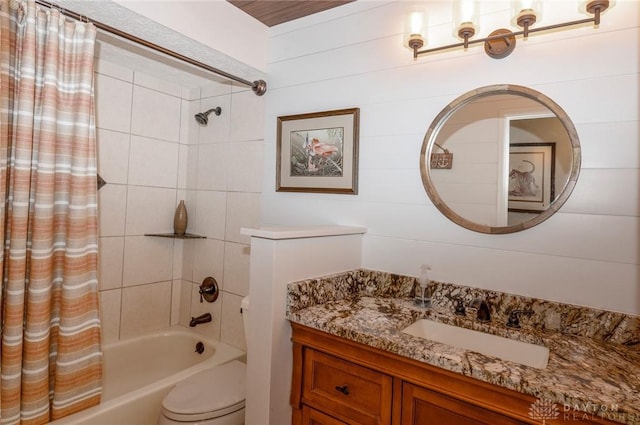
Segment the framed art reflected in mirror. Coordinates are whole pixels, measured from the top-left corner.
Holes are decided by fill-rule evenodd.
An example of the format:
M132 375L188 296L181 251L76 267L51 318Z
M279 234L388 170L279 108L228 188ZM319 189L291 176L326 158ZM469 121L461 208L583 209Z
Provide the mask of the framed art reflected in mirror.
M509 175L508 210L515 212L542 212L548 208L555 197L555 143L526 143L522 144L510 144L509 159Z

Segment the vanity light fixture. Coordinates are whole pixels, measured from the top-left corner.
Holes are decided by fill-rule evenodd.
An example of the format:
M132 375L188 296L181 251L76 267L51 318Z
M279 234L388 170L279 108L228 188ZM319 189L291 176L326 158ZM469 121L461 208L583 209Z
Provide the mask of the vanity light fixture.
M474 44L484 43L485 52L492 58L499 59L506 57L515 49L516 37L521 36L526 39L532 33L546 31L592 23L596 28L600 23L601 14L608 9L613 1L607 0L585 0L584 5L584 10L594 16L587 18L539 27L532 27L540 18L542 0L512 0L512 12L514 23L522 29L518 31L512 31L508 29L498 29L490 33L487 37L479 39L471 39L480 30L477 22L478 12L478 1L472 0L457 0L454 4L454 33L462 42L421 50L426 43L426 13L415 10L410 11L407 15L407 20L405 24L405 45L413 50L414 60L422 55L461 47L465 49ZM422 27L415 23L421 23Z
M419 50L426 42L427 18L427 14L423 9L417 8L413 8L406 13L404 26L405 32L404 43L415 52ZM414 53L414 58L416 57Z
M465 49L468 48L469 41L476 33L478 29L478 2L474 0L459 0L454 3L454 23L455 33L454 35L464 40L463 44Z
M529 28L539 19L542 8L542 0L517 0L512 2L512 16L517 26L523 28L523 36L526 40L529 34Z

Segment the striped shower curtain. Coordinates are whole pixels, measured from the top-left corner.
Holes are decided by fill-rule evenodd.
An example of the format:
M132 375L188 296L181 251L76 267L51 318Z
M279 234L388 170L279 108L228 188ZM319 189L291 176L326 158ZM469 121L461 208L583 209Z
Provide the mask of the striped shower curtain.
M0 255L2 326L0 360L0 424L43 424L100 402L102 359L97 291L97 236L96 151L93 88L93 61L96 30L92 24L68 21L56 10L42 9L32 1L0 0L0 240L5 243Z

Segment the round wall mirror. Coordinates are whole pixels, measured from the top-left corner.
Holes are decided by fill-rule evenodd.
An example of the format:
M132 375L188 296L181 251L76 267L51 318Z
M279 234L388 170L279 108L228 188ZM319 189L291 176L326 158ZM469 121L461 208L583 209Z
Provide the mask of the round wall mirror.
M421 175L426 192L436 207L450 220L470 230L491 234L502 234L516 232L535 226L552 216L570 196L579 175L581 158L580 144L575 127L564 110L548 97L532 89L515 85L491 85L474 90L460 96L444 108L435 119L425 135L420 158Z

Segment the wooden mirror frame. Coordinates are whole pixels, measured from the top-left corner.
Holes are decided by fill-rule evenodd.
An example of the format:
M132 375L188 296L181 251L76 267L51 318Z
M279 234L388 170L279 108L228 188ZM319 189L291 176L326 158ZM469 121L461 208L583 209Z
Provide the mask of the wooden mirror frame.
M429 197L434 204L448 219L465 228L477 232L489 234L505 234L517 232L528 229L541 223L557 212L569 197L575 186L580 171L581 161L581 149L577 132L572 122L566 112L550 98L535 90L523 86L504 84L486 86L468 92L460 96L448 105L435 117L424 138L420 156L420 168L423 185ZM463 217L451 209L442 199L438 193L430 177L429 159L440 129L444 126L450 116L461 108L475 100L489 96L510 94L524 97L536 101L547 108L556 115L566 130L570 140L572 151L571 167L568 179L566 183L547 209L529 220L513 225L497 227L480 224Z

